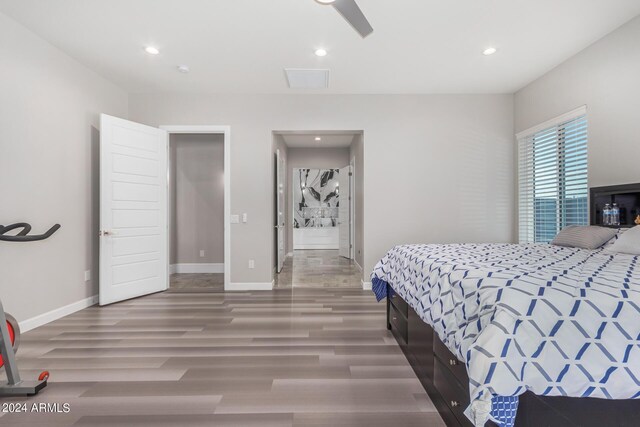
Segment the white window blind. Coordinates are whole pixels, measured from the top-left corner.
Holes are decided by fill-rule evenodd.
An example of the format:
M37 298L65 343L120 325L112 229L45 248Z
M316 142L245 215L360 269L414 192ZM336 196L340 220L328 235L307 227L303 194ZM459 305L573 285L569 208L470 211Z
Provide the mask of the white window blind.
M519 239L521 243L536 242L550 242L561 229L569 225L586 225L588 221L588 198L587 127L586 108L583 107L532 129L518 134L519 152Z

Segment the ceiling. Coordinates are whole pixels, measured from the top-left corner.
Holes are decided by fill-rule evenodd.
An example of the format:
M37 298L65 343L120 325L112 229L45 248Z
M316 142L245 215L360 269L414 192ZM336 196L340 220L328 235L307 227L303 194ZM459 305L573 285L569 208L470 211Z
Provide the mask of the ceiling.
M512 93L640 13L639 0L357 0L374 28L375 32L363 40L334 9L309 0L0 0L0 11L14 19L129 92L298 93ZM329 88L320 90L288 89L283 68L331 68ZM160 55L150 56L143 51L143 46L152 44L160 49ZM481 51L490 46L498 47L498 53L484 57ZM329 54L323 58L315 57L314 49L325 47ZM185 63L192 71L187 74L178 73L175 67Z
M329 133L325 132L310 132L290 133L286 132L280 133L282 136L286 145L290 148L346 148L350 146L357 132L335 133ZM320 137L322 141L316 141L315 137Z

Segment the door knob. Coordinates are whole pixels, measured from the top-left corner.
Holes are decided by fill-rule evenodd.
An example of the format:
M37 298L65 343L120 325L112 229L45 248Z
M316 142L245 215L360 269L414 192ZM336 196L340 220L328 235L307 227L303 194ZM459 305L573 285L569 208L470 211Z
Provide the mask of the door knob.
M112 236L116 233L110 230L103 230L98 234L101 236Z

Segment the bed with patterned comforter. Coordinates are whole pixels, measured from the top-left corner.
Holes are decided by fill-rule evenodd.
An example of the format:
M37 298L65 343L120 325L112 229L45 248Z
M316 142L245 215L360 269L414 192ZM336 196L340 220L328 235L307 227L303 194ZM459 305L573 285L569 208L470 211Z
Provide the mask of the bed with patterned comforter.
M471 404L465 413L476 426L483 426L488 418L503 426L513 426L517 408L517 396L528 390L539 395L625 399L640 398L640 272L638 256L610 253L603 249L588 250L541 244L450 244L446 245L404 245L393 248L377 264L372 274L373 289L379 301L386 296L387 283L431 326L445 344L467 367Z

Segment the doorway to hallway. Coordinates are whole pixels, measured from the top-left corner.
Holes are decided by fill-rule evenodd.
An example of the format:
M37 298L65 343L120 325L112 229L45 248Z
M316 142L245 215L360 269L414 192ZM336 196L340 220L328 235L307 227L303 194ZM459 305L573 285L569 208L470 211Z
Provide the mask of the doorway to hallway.
M212 133L171 133L169 139L169 239L170 243L169 256L169 267L170 277L169 292L224 292L225 274L225 226L224 222L225 206L225 135Z
M362 224L363 220L362 192L362 170L357 169L363 165L363 133L359 131L343 131L303 132L281 131L274 133L274 284L276 288L315 287L342 287L361 288L363 284L362 262L363 256Z

